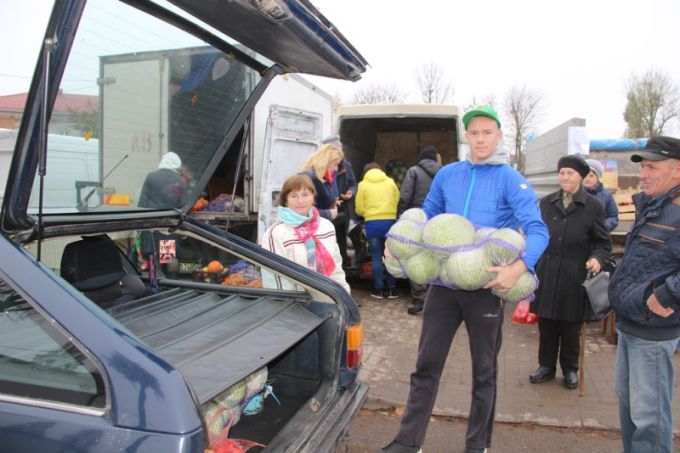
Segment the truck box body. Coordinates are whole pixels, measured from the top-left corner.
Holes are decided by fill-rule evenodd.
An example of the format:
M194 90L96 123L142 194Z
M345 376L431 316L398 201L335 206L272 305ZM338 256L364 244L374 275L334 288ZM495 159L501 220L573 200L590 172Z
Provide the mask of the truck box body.
M368 387L357 380L362 354L363 328L356 303L342 286L309 268L300 266L214 224L225 209L206 219L188 214L201 194L240 196L247 207L233 216L254 235L259 192L267 191L272 199L283 174L254 170L272 161L292 165L291 152L301 157L314 150L330 126L330 99L297 76L284 74L295 71L356 81L367 63L318 11L305 0L287 0L282 9L268 3L171 1L62 0L55 2L12 155L0 219L0 438L6 451L161 452L196 453L227 448L235 438L260 444L261 452L333 452L366 398ZM78 138L47 134L55 125L51 113L58 93L79 92L98 97L99 125ZM286 290L268 287L263 272L287 280ZM151 202L140 207L140 188ZM255 183L261 177L268 179L266 190ZM262 152L268 142L275 153Z
M370 162L376 162L385 167L391 161L400 160L407 168L416 164L420 151L427 145L434 145L440 154L443 165L460 160L464 157L463 136L459 108L449 105L423 104L373 104L341 106L338 111L336 129L341 138L346 157L353 165L359 180L362 167Z
M463 130L459 108L451 105L423 104L367 104L341 106L337 112L335 130L342 142L345 158L352 164L357 182L361 181L364 166L372 161L378 163L395 182L400 187L407 169L417 163L420 151L429 144L436 147L443 165L463 159L466 155L467 144L463 142ZM345 270L351 275L363 278L373 278L369 263L360 263L364 258L354 250L354 246L363 247L359 236L354 231L351 235L356 243L348 243L348 253L352 260L352 265ZM350 213L355 216L353 200L350 205Z
M216 59L216 52L208 48L188 48L101 57L100 95L102 135L114 137L103 142L103 175L107 175L103 192L115 191L117 187L131 187L130 204L136 205L146 174L155 169L163 154L171 150L183 156L186 150L218 146L206 141L204 136L186 135L177 126L169 131L169 124L180 123L194 115L191 107L209 93L201 93L202 87L195 86L200 75L191 76L190 70L205 60ZM286 177L295 174L306 157L317 149L323 137L331 133L332 97L297 74L285 74L273 79L253 110L247 129L248 133L232 146L206 187L205 197L210 201L222 194L236 195L244 200L243 208L232 212L206 211L193 213L200 219L223 226L228 222L243 235L253 240L260 236L270 223L271 199L277 195ZM256 83L251 74L242 72L235 82L246 91ZM189 158L182 162L190 173L198 171ZM234 165L242 147L244 152L240 166ZM264 209L259 219L259 234L255 235L260 207ZM124 127L132 121L135 128ZM182 102L182 98L191 98L190 102ZM236 91L233 96L243 95Z

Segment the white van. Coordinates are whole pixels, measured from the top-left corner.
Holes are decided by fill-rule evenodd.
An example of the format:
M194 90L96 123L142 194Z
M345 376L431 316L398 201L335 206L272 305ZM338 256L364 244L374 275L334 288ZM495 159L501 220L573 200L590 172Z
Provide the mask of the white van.
M47 173L44 181L45 187L43 203L51 209L61 212L65 210L75 212L79 211L79 205L91 207L101 204L100 193L96 188L101 185L101 172L99 154L99 139L86 140L81 137L49 134L47 148ZM37 213L39 208L38 186L37 182L33 187L28 208L28 213ZM78 190L77 185L85 186Z

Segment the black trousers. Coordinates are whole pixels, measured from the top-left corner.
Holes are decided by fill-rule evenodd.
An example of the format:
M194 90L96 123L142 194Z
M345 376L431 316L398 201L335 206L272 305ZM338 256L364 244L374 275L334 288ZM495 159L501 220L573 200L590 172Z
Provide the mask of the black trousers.
M556 368L559 350L559 362L563 373L567 371L577 371L579 367L580 339L580 334L581 322L563 321L555 320L539 317L538 323L539 331L539 365L551 368Z
M338 217L332 222L334 225L336 234L336 238L339 248L341 256L343 260L343 265L346 265L347 261L347 234L349 223L349 217L347 212L341 208L342 209L338 209Z
M469 344L472 361L472 397L466 437L466 447L477 448L490 447L495 413L497 374L497 358L502 343L503 303L488 290L468 292L432 285L428 291L424 306L422 327L415 372L411 375L410 388L405 415L402 420L400 430L395 440L406 446L422 446L436 397L441 376L454 336L460 324L464 321L470 339Z

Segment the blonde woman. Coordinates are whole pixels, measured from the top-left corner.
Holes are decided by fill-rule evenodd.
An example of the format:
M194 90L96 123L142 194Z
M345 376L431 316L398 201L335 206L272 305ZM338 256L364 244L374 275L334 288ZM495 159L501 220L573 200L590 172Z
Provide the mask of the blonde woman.
M337 204L338 204L339 192L336 179L338 166L343 158L343 153L341 149L331 144L325 144L314 153L308 157L299 170L300 174L309 176L315 188L316 194L315 205L321 216L332 221L337 217L338 213Z

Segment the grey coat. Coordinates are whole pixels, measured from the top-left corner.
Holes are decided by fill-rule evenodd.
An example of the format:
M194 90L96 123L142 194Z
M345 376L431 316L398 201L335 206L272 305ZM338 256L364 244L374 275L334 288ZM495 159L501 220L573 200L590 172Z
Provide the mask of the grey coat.
M398 218L406 209L422 206L431 186L434 176L442 166L437 162L430 159L421 159L418 163L407 170L404 180L400 188L400 196L397 209L397 214Z

